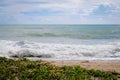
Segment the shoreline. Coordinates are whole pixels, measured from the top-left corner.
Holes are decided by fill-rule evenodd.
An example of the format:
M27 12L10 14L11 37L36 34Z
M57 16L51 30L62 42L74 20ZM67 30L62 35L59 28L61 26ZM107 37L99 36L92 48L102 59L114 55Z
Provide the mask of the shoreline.
M68 60L65 61L65 60L61 61L47 61L49 62L53 64L53 65L60 66L74 66L78 65L82 67L83 68L85 68L89 70L92 69L106 71L108 71L120 73L120 61L90 61L86 60L82 61L78 60L74 61L75 60L68 61L70 60L66 61Z
M102 62L106 61L104 62L109 61L107 62L112 61L120 61L120 58L93 58L89 57L78 59L56 59L52 58L54 59L50 58L44 58L30 57L26 57L27 59L34 60L39 60L52 61L95 61L99 62L100 60L100 62L104 61ZM12 59L14 59L13 57ZM18 57L17 56L17 58L18 58Z

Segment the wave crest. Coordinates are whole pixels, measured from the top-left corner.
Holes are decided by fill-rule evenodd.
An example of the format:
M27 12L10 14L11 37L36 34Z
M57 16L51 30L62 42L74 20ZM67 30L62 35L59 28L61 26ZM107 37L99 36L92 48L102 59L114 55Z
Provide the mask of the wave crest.
M41 43L25 41L0 41L0 56L6 56L12 58L28 57L39 58L44 58L49 59L47 58L54 59L61 59L59 60L66 59L70 59L74 60L75 59L92 58L120 58L120 43L118 42L114 43L98 44L93 44L87 45L89 44L63 44L47 43Z

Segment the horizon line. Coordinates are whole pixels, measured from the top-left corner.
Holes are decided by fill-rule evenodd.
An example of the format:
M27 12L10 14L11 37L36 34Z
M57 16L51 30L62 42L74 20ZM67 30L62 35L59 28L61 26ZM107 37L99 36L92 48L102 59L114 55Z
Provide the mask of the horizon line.
M1 25L120 25L120 24L0 24Z

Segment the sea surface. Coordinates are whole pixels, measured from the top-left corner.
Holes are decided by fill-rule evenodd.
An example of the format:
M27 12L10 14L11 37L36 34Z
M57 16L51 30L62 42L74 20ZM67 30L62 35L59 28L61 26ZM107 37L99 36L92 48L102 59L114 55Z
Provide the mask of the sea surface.
M2 57L13 58L26 57L30 59L34 59L53 60L120 60L120 25L111 25L108 24L104 25L0 25L0 56Z

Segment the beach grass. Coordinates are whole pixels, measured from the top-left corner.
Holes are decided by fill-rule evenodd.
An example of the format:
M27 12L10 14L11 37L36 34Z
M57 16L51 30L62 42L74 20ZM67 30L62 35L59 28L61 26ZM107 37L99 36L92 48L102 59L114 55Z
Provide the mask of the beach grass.
M35 61L29 60L25 58L17 59L8 59L4 57L0 57L0 80L118 80L118 74L114 72L115 73L111 72L106 72L98 70L96 70L92 69L88 70L79 66L64 66L60 67L53 65L50 63L45 61L39 60Z

